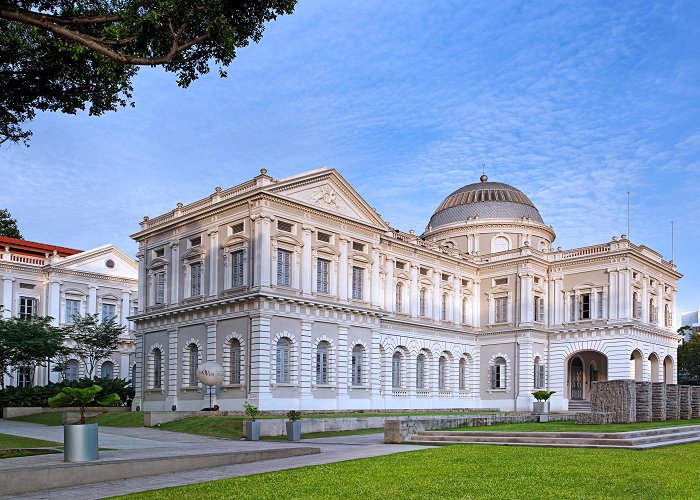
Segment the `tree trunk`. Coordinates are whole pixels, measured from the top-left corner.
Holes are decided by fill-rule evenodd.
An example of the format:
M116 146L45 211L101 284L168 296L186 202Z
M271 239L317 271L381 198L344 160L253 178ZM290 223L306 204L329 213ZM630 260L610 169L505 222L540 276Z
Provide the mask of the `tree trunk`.
M85 412L85 407L81 406L80 409L80 422L81 424L85 424L86 423Z

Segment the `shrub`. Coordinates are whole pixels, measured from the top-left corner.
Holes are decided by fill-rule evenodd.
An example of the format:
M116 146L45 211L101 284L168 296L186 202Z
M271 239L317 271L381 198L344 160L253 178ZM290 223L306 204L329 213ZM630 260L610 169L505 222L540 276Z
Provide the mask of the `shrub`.
M545 402L557 391L552 391L540 390L532 393L535 398L538 402Z
M247 401L243 402L243 406L246 416L247 416L253 421L255 421L255 417L259 415L261 413L258 407L254 406Z
M290 421L296 421L301 419L302 415L303 414L299 411L292 410L288 412L287 411L287 416Z
M122 406L128 401L133 400L135 392L129 380L96 377L92 379L83 378L77 381L64 381L56 383L52 382L44 386L24 387L18 387L10 386L0 392L0 408L9 407L49 407L48 399L60 393L64 387L77 388L87 388L98 384L106 394L116 394L121 401L110 406Z

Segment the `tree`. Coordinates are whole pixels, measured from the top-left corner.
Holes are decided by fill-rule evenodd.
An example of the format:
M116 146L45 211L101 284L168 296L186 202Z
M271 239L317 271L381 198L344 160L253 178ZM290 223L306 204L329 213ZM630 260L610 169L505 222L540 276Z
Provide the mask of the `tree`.
M166 71L176 73L178 86L186 87L200 76L209 72L211 59L218 66L220 77L226 77L225 70L236 56L236 50L262 38L265 23L294 10L297 0L194 0L188 1L156 0L149 2L134 0L65 2L61 0L0 0L0 97L0 141L26 142L31 132L22 128L22 124L34 117L36 110L60 111L73 114L89 105L89 114L99 115L122 106L133 105L131 80L141 66L162 66Z
M692 384L696 384L700 383L700 334L696 333L692 333L688 341L679 346L677 353L678 363L678 373L679 383Z
M67 327L68 338L74 342L71 352L80 358L85 368L86 376L92 379L97 363L108 356L117 348L120 335L127 327L116 324L114 317L104 321L100 321L97 315L87 314L82 317L76 317L73 324Z
M51 325L53 318L47 316L25 319L14 317L0 320L0 368L4 375L11 366L29 368L32 385L34 384L33 376L36 367L46 365L48 360L56 356L65 354L67 350L64 344L65 334L63 329ZM0 377L2 389L4 387L4 377Z
M10 237L12 238L23 239L18 227L16 219L12 219L10 212L6 209L0 209L0 236Z

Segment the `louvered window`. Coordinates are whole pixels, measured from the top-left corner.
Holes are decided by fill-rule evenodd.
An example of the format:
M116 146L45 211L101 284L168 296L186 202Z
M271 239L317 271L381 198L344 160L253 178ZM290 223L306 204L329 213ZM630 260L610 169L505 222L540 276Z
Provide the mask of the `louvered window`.
M155 274L156 288L156 304L163 304L165 301L165 272L160 272Z
M448 310L448 293L447 295L446 293L442 295L441 312L441 318L442 322L447 320Z
M402 356L399 352L395 352L392 358L392 388L400 388L402 385Z
M202 294L202 266L201 262L191 264L191 296L196 296Z
M232 281L232 287L240 287L244 285L244 257L242 249L241 251L232 252L231 257Z
M351 365L351 370L352 386L361 386L363 382L362 378L363 346L358 345L353 348L352 352Z
M590 293L588 293L579 295L579 319L583 320L591 318L591 297Z
M419 293L419 315L422 316L426 316L426 289L422 288Z
M316 350L316 384L328 384L329 354L329 344L326 342L320 342Z
M597 295L597 318L603 318L603 294L604 293L600 292Z
M318 258L317 261L317 291L320 293L329 293L329 270L330 262L327 260Z
M539 322L545 322L544 311L544 300L542 297L536 296L534 302L534 321Z
M438 386L439 390L446 390L448 382L447 379L447 360L445 356L441 356L439 359L438 368Z
M287 338L283 338L278 341L276 349L276 383L289 383L290 379L290 342Z
M278 249L277 254L277 284L281 286L291 286L291 260L292 252L284 250Z
M193 387L197 386L197 380L196 373L198 368L199 358L199 350L196 344L190 344L188 349L189 361L189 386Z
M241 348L240 343L238 339L232 339L230 343L230 383L235 384L240 384L241 379L240 374L241 364L240 366L241 354Z
M495 323L504 323L508 321L507 311L508 303L508 298L506 297L495 298Z
M80 316L80 301L73 299L66 299L65 308L66 308L65 315L65 323L71 324L74 323L75 319Z
M363 277L364 273L362 268L358 267L352 267L352 299L363 300Z
M467 363L466 359L462 358L459 362L459 390L463 391L467 389Z
M403 286L400 282L396 286L396 312L402 312L403 292Z
M426 385L425 376L425 354L418 354L416 361L416 385L417 389L425 389Z
M491 389L506 389L507 373L507 366L504 358L499 357L494 360L494 364L490 368L491 371L490 376L490 385Z

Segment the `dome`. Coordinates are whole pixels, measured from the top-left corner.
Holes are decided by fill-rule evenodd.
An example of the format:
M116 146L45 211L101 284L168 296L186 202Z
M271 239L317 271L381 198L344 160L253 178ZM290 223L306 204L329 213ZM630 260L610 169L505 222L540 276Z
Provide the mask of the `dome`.
M458 222L464 222L471 218L484 219L504 219L519 220L526 218L544 224L540 213L528 197L519 190L507 184L495 182L488 182L486 176L482 176L482 181L464 186L450 194L437 208L431 218L428 227L432 229Z

